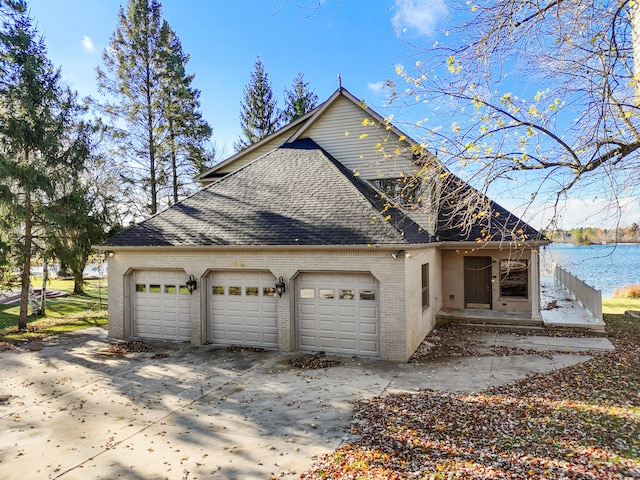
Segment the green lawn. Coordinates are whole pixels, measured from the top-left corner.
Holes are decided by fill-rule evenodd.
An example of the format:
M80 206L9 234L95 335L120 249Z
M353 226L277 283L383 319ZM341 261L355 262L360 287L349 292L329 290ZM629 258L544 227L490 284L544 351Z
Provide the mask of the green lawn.
M624 314L626 310L631 310L640 311L640 299L614 298L602 298L603 314Z
M19 303L7 305L0 305L0 341L19 342L96 325L107 325L107 281L91 280L85 284L85 295L71 295L64 297L47 299L46 316L30 316L28 322L28 332L21 333L17 329L19 313ZM48 290L59 290L71 293L73 289L73 281L67 280L52 280L48 286ZM40 281L36 279L32 282L36 288L40 286Z

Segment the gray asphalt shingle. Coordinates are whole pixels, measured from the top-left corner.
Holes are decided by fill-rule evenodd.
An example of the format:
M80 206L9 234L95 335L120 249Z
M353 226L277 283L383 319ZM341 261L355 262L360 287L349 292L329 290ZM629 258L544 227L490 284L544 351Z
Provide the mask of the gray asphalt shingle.
M126 230L106 241L103 246L199 246L222 245L254 246L263 245L351 245L428 243L432 238L407 216L393 208L381 215L385 203L369 185L359 179L311 140L305 139L281 147L214 183L181 202L141 223Z

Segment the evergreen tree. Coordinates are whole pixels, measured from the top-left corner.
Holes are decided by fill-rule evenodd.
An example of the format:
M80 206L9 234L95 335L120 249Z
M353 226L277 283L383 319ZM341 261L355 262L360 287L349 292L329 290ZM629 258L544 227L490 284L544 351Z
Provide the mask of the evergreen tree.
M103 56L106 72L98 69L98 79L100 90L117 99L117 103L105 103L104 110L112 121L113 136L118 142L118 152L123 161L122 178L130 190L132 204L138 205L138 215L155 214L162 206L162 193L165 188L169 188L174 177L171 199L176 199L179 183L178 156L182 155L198 167L202 158L207 157L202 146L210 134L210 129L197 110L199 92L190 86L193 76L185 75L185 65L189 57L184 55L179 41L167 22L162 17L161 6L158 0L129 0L126 12L121 7L118 17L118 25Z
M190 57L183 53L181 42L172 30L168 32L169 48L165 51L166 73L163 79L164 95L164 114L167 124L167 136L165 150L168 161L171 180L171 191L173 203L178 202L181 195L189 193L184 181L184 177L191 178L209 167L214 156L214 151L208 152L205 144L211 136L212 130L208 123L201 117L199 97L200 92L191 86L194 76L186 74L185 67Z
M24 4L12 2L8 9L2 4L2 31L0 35L0 59L3 75L0 84L0 208L3 213L0 228L6 233L11 231L19 248L17 254L21 268L21 300L18 328L26 331L27 323L31 258L34 247L34 235L50 214L50 200L55 197L57 184L65 169L82 169L81 160L74 139L63 145L62 139L72 130L79 108L74 94L60 84L60 71L55 69L47 57L44 43L37 33L25 11Z
M286 123L290 123L313 109L317 106L318 98L314 91L310 89L309 83L304 81L303 73L299 72L293 81L292 90L285 89L285 108L283 112L283 119Z
M254 70L251 74L249 83L244 87L244 99L241 103L240 117L243 136L234 145L236 150L240 150L264 138L279 129L281 117L268 75L259 56L254 65Z
M93 251L93 246L101 242L119 230L115 200L109 193L104 181L106 175L104 171L105 160L94 153L93 139L95 128L86 124L80 124L82 133L77 144L81 150L77 153L84 157L84 168L80 170L65 169L65 174L56 187L56 197L52 203L52 211L43 233L45 244L51 255L58 259L60 263L70 270L74 280L74 294L84 294L84 281L83 272Z

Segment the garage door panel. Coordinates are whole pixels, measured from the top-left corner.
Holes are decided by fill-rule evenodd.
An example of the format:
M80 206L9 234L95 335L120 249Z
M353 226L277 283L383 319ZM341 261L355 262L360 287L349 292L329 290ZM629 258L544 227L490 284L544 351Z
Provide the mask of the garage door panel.
M146 337L155 339L188 341L191 336L191 300L189 296L179 290L179 286L187 281L187 275L181 271L146 270L134 272L132 300L133 298L132 332L133 336Z
M364 323L365 324L360 324L359 329L361 334L364 335L371 335L376 337L376 339L379 332L376 324L372 324Z
M277 347L277 297L268 294L272 291L276 280L270 272L214 272L210 278L211 291L209 297L210 313L208 323L208 340L216 344L230 344L251 345L272 348Z
M299 276L296 289L297 333L298 348L302 350L323 350L329 352L346 354L379 355L378 285L376 280L369 274L341 272L337 273L303 273Z
M338 305L338 307L337 312L339 317L354 318L356 315L356 307L351 305L347 306L342 305Z
M368 352L371 354L377 354L378 352L378 342L376 341L360 341L359 350L360 350L364 352Z
M335 304L336 303L332 302L329 304L321 304L316 306L315 313L318 315L330 316L334 316L335 314Z
M357 330L357 324L354 322L341 322L338 329L339 333L346 334L355 334Z
M353 350L357 350L357 344L355 339L349 339L343 338L339 340L339 345L341 349L355 351Z

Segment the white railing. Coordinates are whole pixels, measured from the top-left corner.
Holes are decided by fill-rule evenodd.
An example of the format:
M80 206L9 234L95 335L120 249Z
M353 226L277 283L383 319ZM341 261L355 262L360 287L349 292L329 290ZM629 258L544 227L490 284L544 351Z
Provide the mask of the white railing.
M559 282L580 301L585 308L590 311L593 316L600 322L603 323L602 304L602 300L601 291L594 288L558 265L554 263L554 278Z

